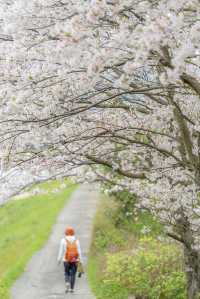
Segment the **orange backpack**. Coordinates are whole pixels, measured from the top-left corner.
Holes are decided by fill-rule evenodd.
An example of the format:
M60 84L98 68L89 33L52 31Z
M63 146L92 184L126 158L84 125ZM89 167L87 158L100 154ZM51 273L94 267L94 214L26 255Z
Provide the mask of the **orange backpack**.
M67 245L66 247L65 260L68 262L77 262L79 255L78 251L77 240L76 240L72 243L67 240L66 241Z

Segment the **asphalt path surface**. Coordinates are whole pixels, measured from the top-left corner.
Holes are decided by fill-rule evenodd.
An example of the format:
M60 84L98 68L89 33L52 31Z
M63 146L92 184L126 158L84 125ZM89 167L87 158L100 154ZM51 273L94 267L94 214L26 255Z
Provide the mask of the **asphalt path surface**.
M63 265L57 265L57 258L60 241L63 236L63 232L67 226L71 226L75 228L76 234L77 237L80 241L84 263L85 265L87 262L87 256L90 244L92 232L92 224L96 209L99 196L98 190L94 186L82 185L73 193L70 201L68 202L59 216L56 223L53 228L51 235L48 241L40 251L36 253L28 264L22 276L16 281L11 290L11 298L16 299L95 299L91 292L88 284L86 274L76 280L75 292L71 293L65 294L65 289Z

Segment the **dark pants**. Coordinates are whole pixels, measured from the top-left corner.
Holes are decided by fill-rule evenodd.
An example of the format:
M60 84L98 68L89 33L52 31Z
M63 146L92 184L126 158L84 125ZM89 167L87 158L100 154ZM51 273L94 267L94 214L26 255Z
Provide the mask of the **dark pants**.
M77 269L77 263L74 263L64 262L64 268L65 278L65 282L69 282L70 284L71 289L74 289L75 282Z

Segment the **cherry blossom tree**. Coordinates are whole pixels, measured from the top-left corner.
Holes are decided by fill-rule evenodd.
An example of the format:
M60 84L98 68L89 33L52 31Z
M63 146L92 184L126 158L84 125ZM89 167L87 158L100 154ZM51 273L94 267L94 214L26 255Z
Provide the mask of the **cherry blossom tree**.
M127 190L138 195L139 206L146 207L163 222L169 235L183 245L188 286L188 298L197 299L200 292L200 240L199 236L200 230L200 97L200 48L200 6L198 0L187 0L174 1L100 0L85 1L43 0L0 1L1 16L0 31L0 102L1 116L0 139L1 171L1 188L5 197L41 177L66 176L72 171L82 179L90 181L110 182L112 190ZM13 176L13 168L18 174Z

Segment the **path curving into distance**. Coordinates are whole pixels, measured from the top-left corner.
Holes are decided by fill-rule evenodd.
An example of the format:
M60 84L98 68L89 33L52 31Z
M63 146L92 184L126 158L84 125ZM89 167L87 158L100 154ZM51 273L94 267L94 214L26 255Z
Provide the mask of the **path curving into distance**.
M72 194L72 198L66 205L60 214L55 225L54 226L50 237L43 249L36 253L28 264L23 275L16 281L11 290L11 299L73 299L71 298L79 299L95 299L91 292L87 280L85 273L81 278L77 278L75 293L71 293L65 294L65 288L63 270L63 265L57 265L57 257L60 241L67 225L72 226L76 229L76 234L81 243L83 259L85 264L87 260L87 256L91 240L93 219L95 215L98 199L100 196L97 189L93 186L86 185L82 185Z

